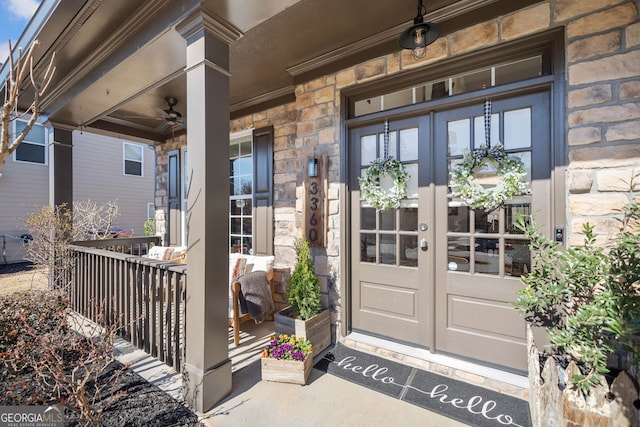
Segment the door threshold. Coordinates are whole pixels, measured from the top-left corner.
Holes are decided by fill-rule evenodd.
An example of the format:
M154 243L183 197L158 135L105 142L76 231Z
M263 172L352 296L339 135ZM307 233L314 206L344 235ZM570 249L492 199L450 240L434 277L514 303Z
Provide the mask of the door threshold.
M409 364L443 375L453 377L481 386L493 389L497 391L528 400L529 396L529 381L527 376L505 371L465 360L459 359L449 355L432 353L428 350L390 341L380 338L356 332L352 332L342 339L344 345L357 349L371 352Z

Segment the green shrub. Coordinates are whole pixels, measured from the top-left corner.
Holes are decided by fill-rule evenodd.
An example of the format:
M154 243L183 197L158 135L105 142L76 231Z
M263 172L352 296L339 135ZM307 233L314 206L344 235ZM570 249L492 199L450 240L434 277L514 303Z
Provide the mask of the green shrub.
M566 361L574 360L582 372L572 378L572 384L585 393L600 381L601 375L608 372L607 361L611 354L622 351L627 352L631 364L638 364L640 353L640 251L640 205L635 200L622 210L621 230L610 241L606 247L597 246L593 226L585 224L583 228L584 245L562 250L559 244L548 239L538 231L532 220L530 225L522 215L517 220L516 225L530 240L530 247L534 255L531 272L521 278L525 286L518 291L514 306L532 325L545 327L549 338L551 355ZM635 191L633 181L631 191Z
M287 289L287 300L291 307L291 311L297 317L303 320L309 319L317 314L321 311L319 279L315 272L313 260L310 253L308 242L303 239L296 241L295 248L297 258L297 262L289 282Z

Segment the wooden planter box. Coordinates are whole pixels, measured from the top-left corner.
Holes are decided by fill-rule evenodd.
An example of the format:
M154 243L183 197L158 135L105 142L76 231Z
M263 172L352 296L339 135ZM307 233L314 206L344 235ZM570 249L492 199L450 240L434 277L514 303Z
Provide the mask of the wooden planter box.
M558 386L560 378L566 384L574 373L579 373L579 369L572 361L563 373L553 358L548 358L541 370L538 350L533 339L533 334L528 326L527 335L530 391L530 406L533 425L542 427L579 426L618 427L635 427L639 425L639 414L633 403L638 399L638 394L632 378L627 372L621 371L609 386L604 376L599 385L592 388L586 397L580 392L568 387L561 390Z
M309 355L304 361L288 360L280 360L264 357L261 360L261 364L262 380L278 382L290 383L294 384L305 385L313 365L313 358Z
M303 337L311 342L313 349L313 358L317 355L331 344L331 317L329 309L325 309L315 316L305 321L293 318L289 316L290 308L288 307L275 314L274 319L276 335L283 334L294 334L299 337Z

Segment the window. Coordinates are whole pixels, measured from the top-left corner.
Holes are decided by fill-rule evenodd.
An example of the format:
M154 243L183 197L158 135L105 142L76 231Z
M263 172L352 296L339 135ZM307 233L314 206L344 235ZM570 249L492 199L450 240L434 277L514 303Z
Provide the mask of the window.
M35 123L22 143L18 147L15 152L14 157L16 161L35 163L44 165L47 164L46 135L45 127L43 125ZM21 133L26 128L27 122L22 120L14 120L15 130L14 137Z
M253 253L253 219L252 215L253 207L253 164L252 133L247 133L232 135L230 145L230 219L229 223L230 229L230 253Z
M422 83L400 90L354 101L353 116L357 117L381 111L385 111L395 108L433 100L444 97L518 81L542 75L543 71L542 55L538 55L496 65Z
M147 203L147 219L150 220L155 220L155 207L154 203Z
M141 145L132 144L127 142L123 142L124 172L125 175L136 176L143 176L143 151Z

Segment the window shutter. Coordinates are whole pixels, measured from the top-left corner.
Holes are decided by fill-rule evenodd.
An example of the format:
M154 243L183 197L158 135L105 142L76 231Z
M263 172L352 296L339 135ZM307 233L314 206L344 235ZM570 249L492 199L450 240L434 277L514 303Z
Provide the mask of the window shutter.
M180 154L179 150L173 150L168 152L168 180L167 184L168 196L168 211L167 226L165 244L172 246L176 246L180 245L181 228L180 213Z
M254 225L253 223L253 247L255 255L273 255L273 249L274 230L273 219L273 126L253 130L253 169L254 175L253 210Z

